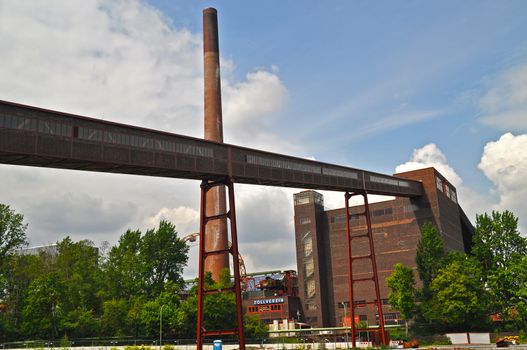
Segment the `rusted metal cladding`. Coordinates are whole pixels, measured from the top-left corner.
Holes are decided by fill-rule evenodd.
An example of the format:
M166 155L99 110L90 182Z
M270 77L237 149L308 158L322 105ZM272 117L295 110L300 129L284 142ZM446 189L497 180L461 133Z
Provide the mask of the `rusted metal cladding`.
M204 139L222 143L223 137L221 95L218 30L217 11L212 8L206 8L203 12L204 56ZM220 219L209 222L206 227L205 240L205 251L211 251L223 250L228 248L228 235L226 219ZM224 186L220 186L210 190L207 194L206 209L206 216L218 215L226 212L226 195ZM229 268L229 256L226 251L225 253L209 255L205 261L205 270L211 272L213 279L218 280L221 272L224 269Z
M423 184L401 174L393 176L342 166L231 145L164 132L33 107L0 100L0 163L7 164L153 176L202 180L232 176L234 183L254 184L320 190L362 192L402 197L418 197L423 195Z

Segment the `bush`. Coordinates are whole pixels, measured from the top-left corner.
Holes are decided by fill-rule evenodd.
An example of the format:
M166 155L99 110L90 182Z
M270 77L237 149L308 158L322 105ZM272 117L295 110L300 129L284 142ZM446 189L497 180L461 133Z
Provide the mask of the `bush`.
M449 337L443 336L432 336L430 337L419 337L418 340L421 346L440 345L450 345L452 344Z
M406 330L401 328L394 328L389 330L390 338L393 340L409 341L411 337L406 334Z

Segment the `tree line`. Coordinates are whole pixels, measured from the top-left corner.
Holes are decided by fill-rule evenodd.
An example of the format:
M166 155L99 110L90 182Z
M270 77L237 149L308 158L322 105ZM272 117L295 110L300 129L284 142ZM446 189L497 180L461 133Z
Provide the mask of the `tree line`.
M19 249L27 244L23 215L15 212L7 205L0 204L0 342L34 339L56 340L64 338L123 337L158 337L161 313L163 318L163 334L165 338L189 339L195 337L197 314L197 287L195 282L190 288L183 282L182 271L188 260L188 246L178 235L174 225L166 221L161 221L158 227L142 232L129 230L122 234L116 246L98 248L89 240L73 241L69 236L57 243L56 252L41 251L38 255L23 254ZM235 299L232 293L207 296L204 302L207 310L212 310L204 320L204 328L215 329L235 328ZM229 272L225 271L219 281L215 281L208 275L205 282L207 288L225 288L231 285ZM249 336L263 336L264 327L256 319L247 319L246 324Z
M422 227L422 236L417 248L416 259L418 282L412 268L396 263L392 275L387 278L387 284L391 289L389 301L393 308L400 311L402 318L408 321L415 333L441 333L451 331L515 331L527 329L527 239L518 232L518 219L509 211L500 212L494 211L490 214L476 215L476 224L470 252L466 253L446 251L440 234L434 225L426 224Z

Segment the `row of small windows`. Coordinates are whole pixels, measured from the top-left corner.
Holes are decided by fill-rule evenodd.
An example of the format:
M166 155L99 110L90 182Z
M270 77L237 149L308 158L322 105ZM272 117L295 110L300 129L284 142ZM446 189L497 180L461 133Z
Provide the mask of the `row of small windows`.
M390 206L389 208L377 209L371 212L371 216L373 217L377 217L391 215L393 214L393 210ZM344 215L338 215L340 216L335 216L330 218L330 222L332 223L336 223L345 222L346 220L346 216ZM350 217L350 221L353 220L357 220L363 215L357 214L351 214Z
M390 207L388 208L378 209L371 212L371 215L374 217L389 215L392 215L393 211L394 210Z
M410 186L409 182L401 180L399 180L377 176L370 175L370 181L372 182L397 186L404 187L408 187Z
M158 140L142 136L130 135L114 132L105 131L97 129L83 127L79 127L79 138L89 140L129 146L141 148L145 148L168 152L173 152L204 157L213 157L213 149L206 147L177 143L166 140Z
M323 174L326 175L344 177L354 179L358 179L358 175L357 173L345 170L336 169L328 168L323 168L322 171Z
M367 306L366 300L355 300L354 299L353 304L355 307L366 307L366 304ZM349 301L343 301L345 302L340 302L337 304L338 308L343 308L345 304L346 309L347 307L348 309L350 305ZM389 305L388 299L381 299L382 306L383 305ZM375 303L377 302L377 299L376 299L372 302Z
M346 216L344 215L340 215L338 216L334 216L330 218L330 222L332 223L336 223L345 222L346 220ZM361 215L356 214L352 214L351 216L350 214L350 220L357 220L359 219Z
M401 319L401 316L399 312L393 312L389 313L384 313L383 316L385 325L401 325L405 324L405 321ZM377 313L375 316L377 326L379 323L379 316Z
M358 173L347 170L338 169L330 168L322 168L318 166L310 165L296 162L292 161L269 158L259 156L251 155L246 155L246 163L253 164L263 166L297 171L301 171L316 174L321 174L325 175L349 178L354 179L358 179Z
M5 128L21 130L36 131L40 133L62 136L70 137L72 134L72 127L68 125L62 123L51 121L36 120L36 119L10 115L0 115L0 127L5 127Z
M213 152L212 148L178 143L166 140L158 140L146 137L126 134L85 127L79 127L77 137L81 139L143 148L153 149L161 151L172 152L204 157L213 157ZM60 122L39 120L36 119L10 115L0 115L0 127L12 129L34 131L45 134L69 137L72 137L72 126Z
M311 221L309 217L303 217L299 219L299 223L302 224L307 224L311 223Z
M281 304L272 304L270 305L250 306L249 305L247 309L248 313L254 313L273 312L279 312L283 309Z
M443 182L442 179L436 176L436 185L437 189L444 193L449 198L455 203L457 203L457 195L453 188L448 185L448 184Z
M246 163L252 164L269 167L291 170L300 171L311 173L320 174L322 169L318 166L309 165L295 162L277 159L263 157L252 155L246 155Z
M304 192L306 193L302 193L294 195L294 204L295 206L305 204L314 203L322 206L324 205L323 196L315 192Z

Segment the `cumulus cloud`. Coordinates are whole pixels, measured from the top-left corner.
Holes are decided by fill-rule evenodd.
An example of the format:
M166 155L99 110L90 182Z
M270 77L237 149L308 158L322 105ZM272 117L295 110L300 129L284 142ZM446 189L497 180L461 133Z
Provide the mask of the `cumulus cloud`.
M494 205L494 209L501 210L512 210L520 219L520 224L524 234L525 222L521 220L527 218L527 209L525 202L527 195L527 134L518 135L516 136L510 133L506 133L500 137L497 141L488 142L485 146L479 167L484 173L494 184L500 201Z
M272 72L261 70L247 73L245 81L229 84L229 81L222 85L223 95L225 99L224 108L224 113L227 117L226 121L226 125L230 127L241 124L256 123L261 125L266 123L267 118L265 116L272 114L285 105L287 100L288 92L278 76Z
M395 171L396 173L410 171L430 167L434 167L450 182L456 187L462 185L462 180L452 167L448 164L446 156L443 153L435 144L431 143L414 150L410 161L397 166Z
M202 44L201 33L194 33L185 28L177 28L160 12L141 0L117 1L83 0L52 3L37 0L31 2L0 0L0 49L2 53L0 89L1 99L199 137L203 135L203 99ZM77 239L107 240L114 244L126 228L145 230L155 226L163 218L173 221L181 234L197 230L197 209L199 205L199 182L195 181L141 177L7 166L0 166L2 200L24 214L29 226L28 234L32 244L55 242L68 234ZM224 105L224 120L226 127L226 142L277 151L301 153L300 148L288 141L282 141L269 127L269 121L287 103L288 93L275 67L254 69L240 81L233 78L234 62L222 58ZM251 196L261 199L257 208L244 198L251 197L249 188L238 204L239 211L247 213L246 205L258 211L275 206L281 210L286 206L284 196L280 192L256 193ZM264 235L262 220L256 222L242 221L241 227L251 227L242 239L248 241L261 240ZM292 235L291 227L272 220L270 240L276 239L280 233ZM262 250L252 250L250 259L259 264L262 260ZM196 270L191 259L186 275L190 277Z
M172 222L176 227L179 237L184 237L189 234L199 231L199 212L193 208L189 207L182 206L174 208L162 208L152 216L145 218L145 224L150 227L154 227L158 226L161 220Z
M464 185L462 179L452 167L448 163L447 157L435 144L431 143L414 150L412 157L409 161L396 167L395 173L410 171L424 168L433 167L437 170L451 183L456 187L458 195L458 201L470 220L474 222L476 214L480 214L488 211L490 204L490 200L488 196L478 193Z
M277 74L277 67L271 67L271 70L260 69L247 74L245 81L237 82L222 81L223 113L225 132L225 142L280 153L302 155L301 147L270 131L276 119L276 113L284 107L288 100L289 92Z
M509 131L527 131L527 64L523 64L512 68L499 74L496 76L487 80L487 91L479 98L478 103L483 116L482 121L487 124L502 130Z

